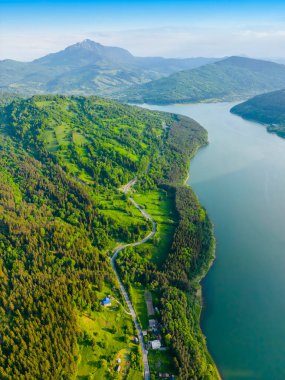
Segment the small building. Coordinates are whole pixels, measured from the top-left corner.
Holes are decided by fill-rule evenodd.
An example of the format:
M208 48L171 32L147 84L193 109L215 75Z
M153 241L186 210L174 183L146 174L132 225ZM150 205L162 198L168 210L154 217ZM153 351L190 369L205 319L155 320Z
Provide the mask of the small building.
M142 332L143 336L147 336L148 333L147 330L143 330Z
M149 322L149 327L151 330L155 330L157 325L157 321L153 319L150 319Z
M117 363L121 363L121 359L119 357L117 360Z
M102 305L105 306L111 306L111 299L109 297L105 297L102 301Z
M137 345L139 342L139 341L138 337L134 337L134 340Z
M159 349L161 348L161 344L160 340L152 340L154 341L150 341L151 348L154 350Z
M121 366L119 364L116 368L116 372L120 372L121 368Z

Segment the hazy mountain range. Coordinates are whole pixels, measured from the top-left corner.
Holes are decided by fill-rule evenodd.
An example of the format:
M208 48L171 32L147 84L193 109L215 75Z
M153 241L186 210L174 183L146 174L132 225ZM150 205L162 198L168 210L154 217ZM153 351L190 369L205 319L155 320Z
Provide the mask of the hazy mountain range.
M277 63L241 57L231 57L190 70L181 71L173 74L165 78L158 79L145 84L134 86L122 95L122 100L133 102L160 104L228 100L241 99L268 91L276 90L285 88L285 66Z
M21 62L10 60L0 61L0 91L6 93L15 93L26 95L49 93L55 94L98 95L114 98L123 102L152 103L160 104L241 99L269 91L278 90L285 88L285 65L245 57L207 58L168 59L159 57L136 57L126 50L118 47L108 47L89 40L85 40L56 53L50 54L30 62Z
M126 50L118 47L107 47L90 40L84 40L83 42L72 45L62 51L48 55L30 62L20 62L12 60L6 60L0 61L0 89L5 92L15 92L27 94L48 93L69 93L86 95L91 94L97 94L106 95L119 89L121 90L133 84L143 83L166 76L177 71L194 68L218 60L213 58L168 59L157 57L136 57Z

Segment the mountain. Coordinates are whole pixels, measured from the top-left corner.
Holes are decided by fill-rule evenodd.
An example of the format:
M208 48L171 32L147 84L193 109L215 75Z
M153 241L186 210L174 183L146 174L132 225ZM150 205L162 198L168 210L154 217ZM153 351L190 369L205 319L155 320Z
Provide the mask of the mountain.
M194 69L177 72L167 77L152 81L144 84L131 87L126 93L121 93L121 100L133 102L141 102L157 104L181 103L192 102L230 100L252 96L267 91L280 89L285 87L285 66L276 63L253 59L240 57L230 57L223 60Z
M76 68L89 65L103 63L107 64L108 63L119 65L122 64L126 64L132 61L134 57L126 50L121 48L104 46L91 40L87 39L79 43L74 44L59 52L50 54L34 61L33 62L38 64L52 66L62 66Z
M92 94L102 94L106 95L125 88L133 84L139 84L163 77L179 70L191 69L216 60L207 58L169 59L157 57L136 57L126 50L118 47L108 47L87 39L82 42L74 44L59 52L48 55L30 62L20 62L9 60L0 61L0 91L5 92L16 92L24 94L57 93L81 94L85 95Z
M235 106L231 109L231 112L240 116L246 119L258 122L266 125L269 132L275 133L281 137L285 138L285 90L280 90L259 95L252 98L242 103Z
M159 356L150 360L151 377L155 377L163 354L171 373L183 378L218 379L214 364L207 350L205 339L199 327L201 300L197 295L198 282L212 258L213 241L211 224L206 213L189 187L183 185L191 155L207 141L207 133L198 123L184 116L151 111L95 97L37 96L27 99L16 99L0 109L0 315L0 379L63 379L88 378L105 379L117 377L117 362L120 357L125 378L142 379L142 356L139 346L133 342L136 332L134 324L120 291L118 280L110 264L110 255L116 245L140 241L148 235L153 226L132 203L127 195L118 189L136 177L134 196L152 214L157 224L156 239L150 239L148 243L127 248L116 258L117 270L133 300L139 323L149 328L144 293L146 289L153 294L154 307L159 307L158 318L163 342L169 349ZM101 301L107 296L111 298L112 307L104 308ZM149 333L145 339L153 339Z

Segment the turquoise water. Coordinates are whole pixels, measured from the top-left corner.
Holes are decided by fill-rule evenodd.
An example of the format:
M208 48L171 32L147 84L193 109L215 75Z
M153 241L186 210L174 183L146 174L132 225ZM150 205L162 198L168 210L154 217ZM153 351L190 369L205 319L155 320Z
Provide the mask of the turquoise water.
M246 121L229 113L232 103L218 103L214 104L178 105L151 108L183 114L192 117L208 130L210 145L201 149L192 161L190 172L190 183L215 224L215 231L217 242L216 261L203 282L203 294L204 310L201 323L203 331L207 339L209 349L218 367L223 379L244 379L285 380L285 374L285 144L285 140L268 133L263 126Z

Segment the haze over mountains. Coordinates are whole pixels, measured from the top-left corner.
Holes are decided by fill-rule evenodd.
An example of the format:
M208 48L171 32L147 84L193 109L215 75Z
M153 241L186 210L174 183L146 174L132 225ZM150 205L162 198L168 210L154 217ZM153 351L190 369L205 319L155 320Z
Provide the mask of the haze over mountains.
M181 103L207 101L215 101L241 99L268 91L276 90L285 88L285 66L277 63L241 57L230 57L214 63L190 70L182 71L173 74L168 77L157 80L130 88L126 95L121 97L124 101L158 104Z
M68 47L62 51L48 55L30 62L21 62L10 60L0 61L0 90L5 91L29 94L46 93L69 93L87 95L94 94L107 95L119 89L121 90L133 84L138 84L162 77L181 70L190 69L218 60L213 58L166 59L158 57L136 57L126 50L121 48L104 46L90 40L86 40Z
M269 91L279 90L285 87L285 66L281 64L260 60L242 57L230 57L221 59L207 58L168 59L159 57L135 57L127 50L116 47L108 47L89 40L85 40L56 53L53 53L30 62L21 62L10 60L0 61L0 91L28 95L47 93L58 94L95 95L111 97L124 102L163 104L192 102L242 99Z

